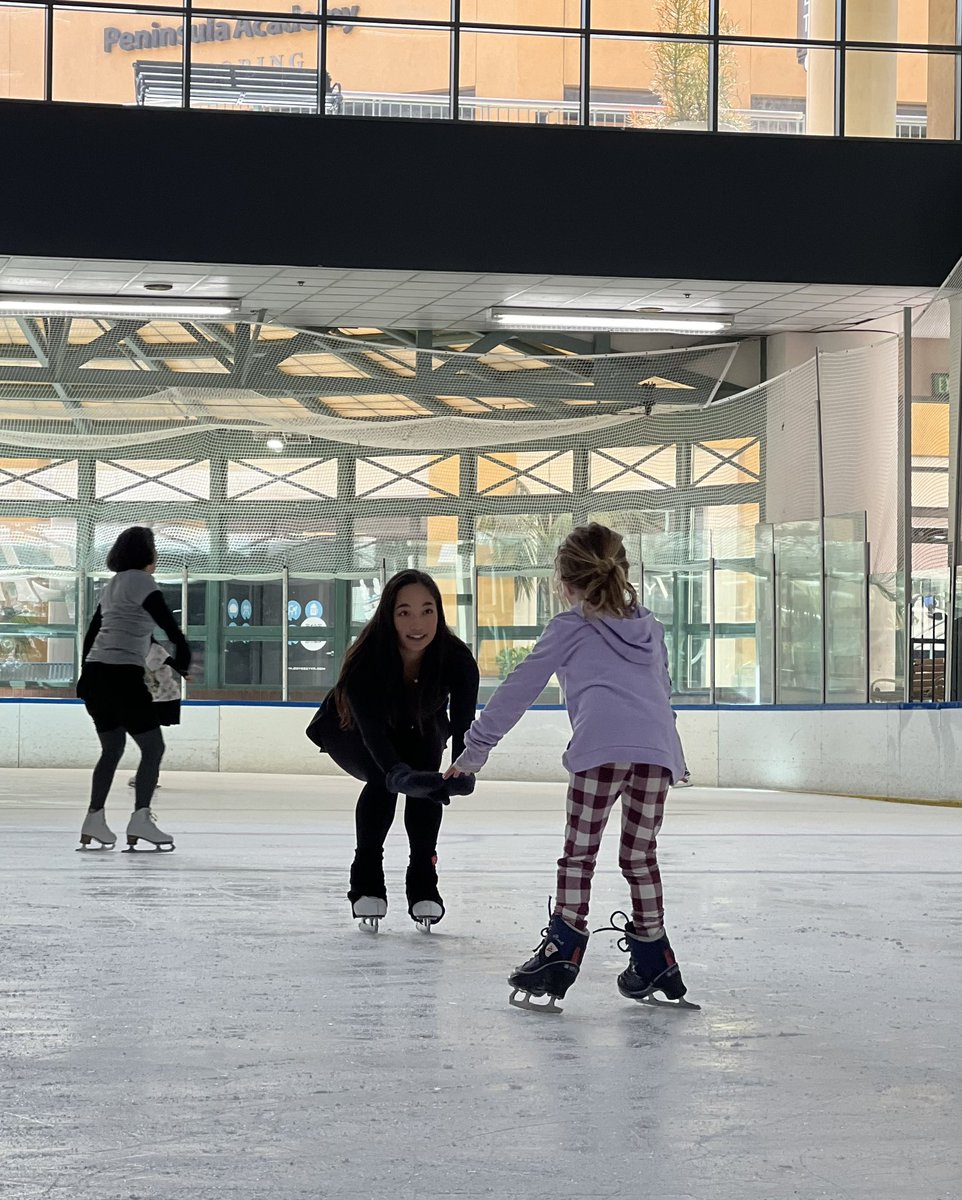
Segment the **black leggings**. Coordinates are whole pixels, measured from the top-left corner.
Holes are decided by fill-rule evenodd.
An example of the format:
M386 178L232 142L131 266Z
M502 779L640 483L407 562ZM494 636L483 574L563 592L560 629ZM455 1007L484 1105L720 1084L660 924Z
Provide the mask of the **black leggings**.
M135 777L135 808L140 809L149 807L158 779L165 746L162 734L159 727L146 732L130 734L141 750L141 759ZM93 771L90 810L98 811L104 808L117 768L125 748L126 734L123 728L117 728L107 731L97 731L102 749L100 757Z
M396 814L397 794L386 789L384 773L371 757L357 731L338 729L325 735L325 750L340 767L365 783L356 805L356 851L351 869L349 898L353 901L364 895L387 898L383 868L383 846ZM443 809L441 804L427 799L405 797L404 822L409 842L410 857L406 875L406 892L409 907L422 900L441 901L437 889L436 850ZM398 760L420 770L439 770L444 744L411 738L398 747Z

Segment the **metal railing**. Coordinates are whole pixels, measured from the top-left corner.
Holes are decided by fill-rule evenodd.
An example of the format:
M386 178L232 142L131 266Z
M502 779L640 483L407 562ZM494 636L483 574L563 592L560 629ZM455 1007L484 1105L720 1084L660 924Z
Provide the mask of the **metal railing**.
M301 113L306 115L317 111L317 71L312 69L249 67L195 64L191 72L191 107ZM324 97L326 114L396 119L450 120L452 107L450 96L426 93L348 92L337 86ZM464 97L458 101L458 120L469 122L558 125L578 125L582 119L579 101ZM182 65L177 63L138 62L135 66L138 106L179 107L182 101ZM766 134L793 135L806 133L806 113L788 110L736 109L722 113L721 129ZM615 104L590 104L587 117L591 127L627 129L664 127L670 125L663 105ZM926 120L925 115L897 116L895 137L917 139L925 138ZM697 122L684 122L682 127L697 128Z

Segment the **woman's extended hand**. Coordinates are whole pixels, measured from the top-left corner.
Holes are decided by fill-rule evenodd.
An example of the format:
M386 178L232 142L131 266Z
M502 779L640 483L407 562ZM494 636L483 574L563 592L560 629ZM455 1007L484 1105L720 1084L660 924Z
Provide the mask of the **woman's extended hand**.
M455 778L461 776L463 773L453 765L446 770L443 776L444 779Z

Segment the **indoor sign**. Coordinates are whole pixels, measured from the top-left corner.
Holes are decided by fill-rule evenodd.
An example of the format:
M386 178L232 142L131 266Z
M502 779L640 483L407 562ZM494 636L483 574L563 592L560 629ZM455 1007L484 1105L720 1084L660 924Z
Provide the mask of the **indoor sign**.
M191 24L191 43L227 42L236 39L265 37L311 31L317 28L312 24L283 20L256 20L240 19L232 21L211 18ZM116 48L122 51L131 51L181 45L184 39L183 25L163 25L153 21L149 29L125 31L112 26L104 28L104 52L109 54ZM330 17L356 17L360 10L359 4L328 9ZM291 11L294 16L302 14L301 5L293 5ZM351 33L353 26L340 26L345 33Z

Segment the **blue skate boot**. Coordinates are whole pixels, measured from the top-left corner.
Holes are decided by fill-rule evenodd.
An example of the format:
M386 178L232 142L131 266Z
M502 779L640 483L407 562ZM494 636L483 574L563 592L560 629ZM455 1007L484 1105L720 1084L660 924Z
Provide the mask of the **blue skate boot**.
M617 979L619 992L626 998L654 1006L699 1010L700 1006L684 999L687 990L666 934L653 941L646 941L639 937L633 924L624 912L615 912L611 918L611 925L607 927L623 934L618 943L619 948L630 952L630 965ZM666 999L657 999L655 992L661 993ZM616 923L619 916L625 924Z
M507 979L513 989L508 1002L514 1006L545 1014L559 1014L563 1011L555 1002L564 998L567 991L577 978L588 941L588 933L577 930L556 914L550 917L548 927L542 931L544 940L531 957ZM549 997L547 1004L533 1004L532 997Z

